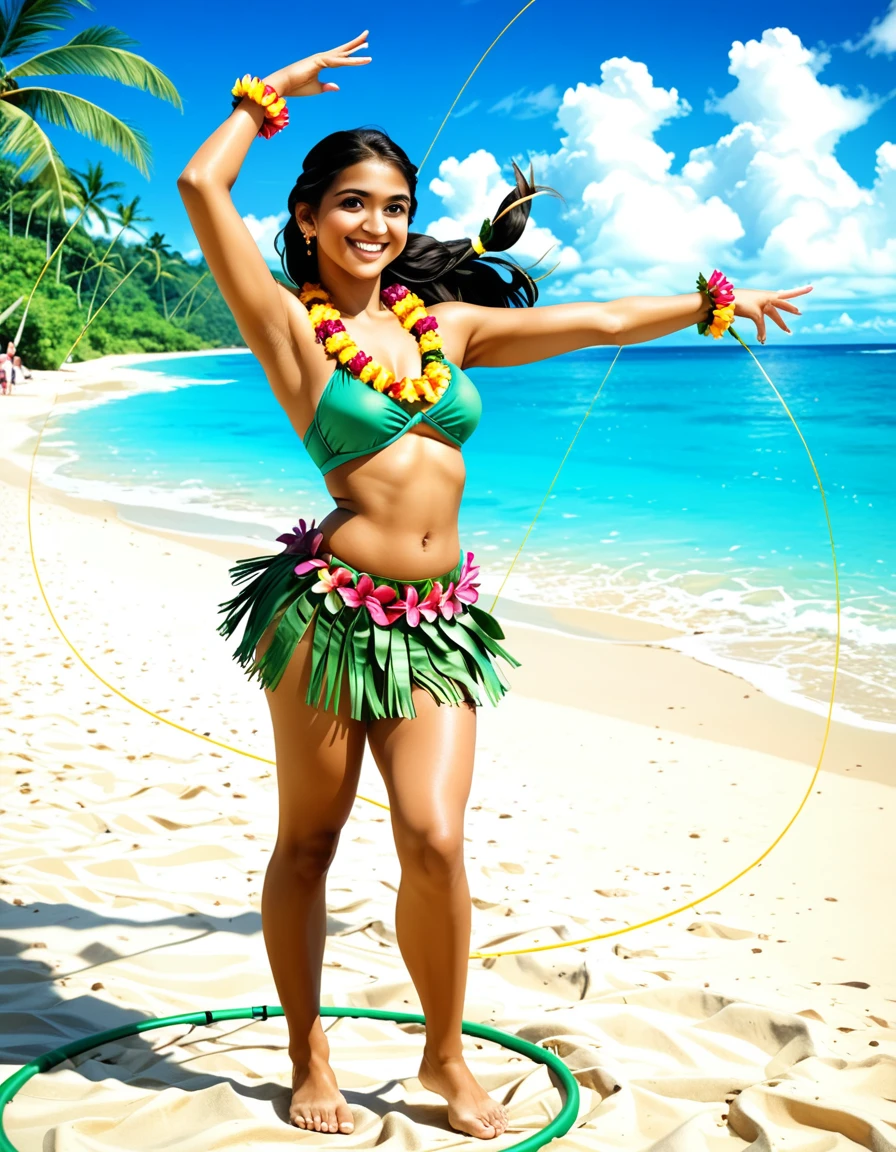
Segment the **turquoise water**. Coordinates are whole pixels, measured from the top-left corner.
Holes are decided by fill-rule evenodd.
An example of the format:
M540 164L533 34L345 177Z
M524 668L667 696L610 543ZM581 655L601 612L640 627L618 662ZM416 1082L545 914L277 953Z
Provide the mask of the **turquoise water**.
M836 634L833 560L823 502L806 450L786 411L748 354L735 343L623 348L502 593L502 597L604 610L678 627L687 635L667 643L743 675L771 694L827 714ZM270 541L301 515L323 517L333 504L251 354L208 354L141 364L154 390L64 413L53 420L51 440L62 454L54 481L85 494L110 496L148 523L160 507L185 529ZM756 353L797 421L814 457L828 502L839 568L842 640L835 717L896 730L896 621L896 489L891 470L896 456L895 347L844 346L763 348ZM483 421L464 449L468 476L460 520L461 540L475 551L487 577L482 590L498 587L616 351L591 349L522 367L470 371L483 396Z

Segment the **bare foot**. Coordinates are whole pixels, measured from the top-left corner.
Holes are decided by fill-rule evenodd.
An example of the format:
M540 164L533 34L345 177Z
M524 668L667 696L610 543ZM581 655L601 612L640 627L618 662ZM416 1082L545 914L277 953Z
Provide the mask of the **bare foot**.
M432 1061L424 1054L417 1077L425 1089L444 1097L448 1103L448 1120L452 1127L466 1134L483 1139L490 1139L502 1134L509 1124L506 1110L491 1098L476 1080L461 1056L444 1061Z
M339 1092L335 1076L328 1062L313 1058L310 1064L293 1065L293 1077L292 1096L289 1113L290 1123L297 1127L313 1131L350 1134L354 1129L352 1113L343 1095Z

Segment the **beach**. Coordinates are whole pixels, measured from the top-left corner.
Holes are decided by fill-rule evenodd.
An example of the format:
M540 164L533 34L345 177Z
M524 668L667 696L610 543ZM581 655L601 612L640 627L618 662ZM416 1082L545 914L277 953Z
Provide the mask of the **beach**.
M580 1114L562 1147L678 1151L713 1147L896 1148L896 927L889 908L896 735L836 721L774 699L740 677L675 650L682 632L603 613L506 601L495 610L521 668L506 670L513 689L497 708L478 709L477 760L466 828L474 951L497 954L601 936L590 943L470 960L465 1016L553 1048L577 1076ZM277 1003L261 936L260 897L265 865L276 835L276 782L268 708L216 632L218 604L230 595L227 565L253 551L239 540L134 523L111 501L81 499L37 482L28 495L35 422L51 407L147 386L132 355L37 372L0 401L0 519L3 529L3 826L0 861L5 1017L3 1074L71 1039L133 1020L197 1010ZM286 1124L290 1071L282 1019L156 1031L82 1056L28 1082L5 1112L4 1127L18 1149L216 1149L301 1143L433 1149L469 1140L448 1128L445 1105L415 1080L423 1038L421 1027L358 1019L327 1020L334 1070L356 1118L351 1136L302 1133ZM399 879L382 782L368 754L355 806L329 874L323 1004L421 1011L394 937L394 901ZM470 1038L468 1059L477 1077L510 1114L510 1128L493 1145L506 1148L543 1127L563 1102L544 1067Z

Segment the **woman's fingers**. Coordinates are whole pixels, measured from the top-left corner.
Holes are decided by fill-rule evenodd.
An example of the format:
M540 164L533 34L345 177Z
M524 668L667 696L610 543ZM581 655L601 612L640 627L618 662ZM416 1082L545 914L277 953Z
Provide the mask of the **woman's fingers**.
M798 295L804 294L813 290L812 284L801 288L794 289L783 292L779 292L775 294L778 297L783 298L787 298Z
M790 333L791 331L781 317L774 305L770 304L767 307L767 314L786 332Z
M365 40L369 33L369 29L363 31L363 32L348 42L337 47L331 50L333 52L349 50L358 45Z
M349 57L326 54L322 57L325 67L336 67L344 65L350 65L363 64L368 62L373 58L369 56L359 57Z

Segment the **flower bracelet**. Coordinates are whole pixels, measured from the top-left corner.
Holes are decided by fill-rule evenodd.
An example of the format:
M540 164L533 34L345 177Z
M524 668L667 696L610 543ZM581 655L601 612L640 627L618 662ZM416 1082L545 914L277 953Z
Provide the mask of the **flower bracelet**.
M720 338L732 324L735 310L735 300L732 283L716 268L707 282L701 272L697 279L697 288L707 299L712 310L709 319L697 323L698 332L702 335L710 335L714 338Z
M232 108L236 108L243 97L247 96L264 109L265 117L257 134L267 139L288 125L289 119L284 97L280 97L274 88L257 77L247 73L241 78L237 78L236 82L231 90L233 95Z

